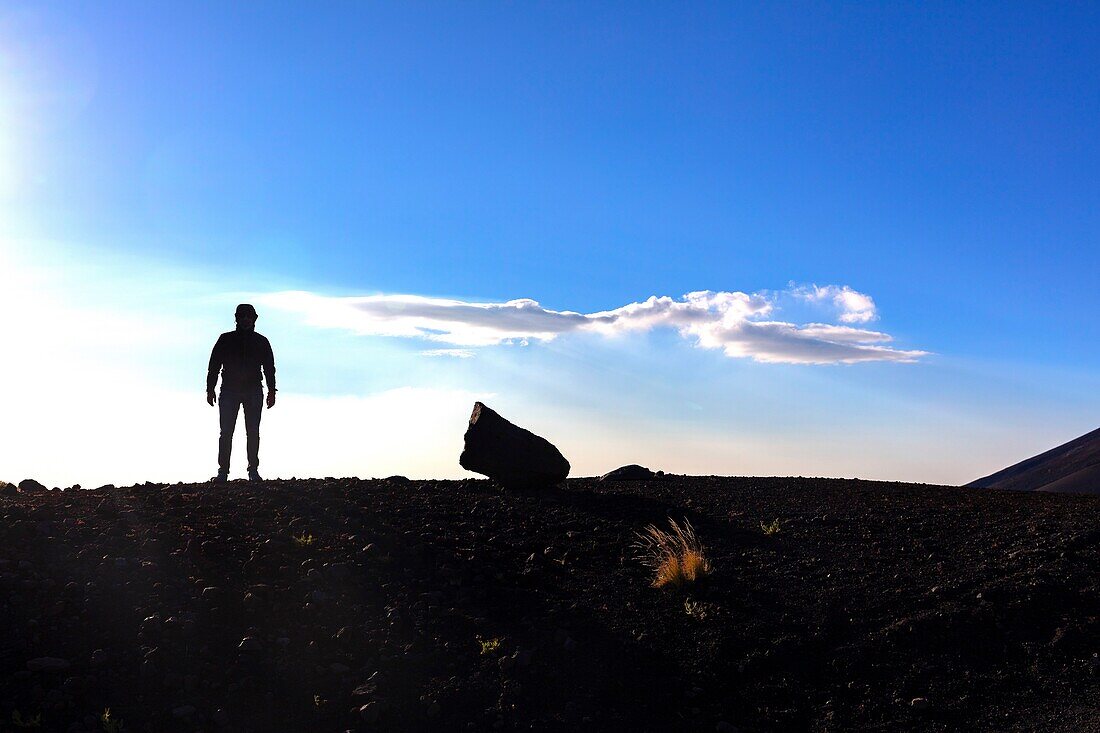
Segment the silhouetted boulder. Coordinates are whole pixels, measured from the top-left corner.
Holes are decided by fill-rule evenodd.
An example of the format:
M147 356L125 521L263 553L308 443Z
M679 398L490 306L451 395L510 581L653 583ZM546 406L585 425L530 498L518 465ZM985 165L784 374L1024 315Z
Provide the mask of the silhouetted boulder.
M48 491L47 487L33 479L28 478L21 481L18 485L19 490L23 493L42 493Z
M654 478L654 473L649 469L636 464L630 464L613 470L600 477L599 481L625 481L648 480Z
M468 470L488 476L507 488L532 488L552 486L565 481L571 466L555 446L545 439L513 424L482 403L476 402L464 437L465 445L460 458L460 465Z
M8 495L12 495L18 493L17 487L14 485L7 482L0 481L0 494Z

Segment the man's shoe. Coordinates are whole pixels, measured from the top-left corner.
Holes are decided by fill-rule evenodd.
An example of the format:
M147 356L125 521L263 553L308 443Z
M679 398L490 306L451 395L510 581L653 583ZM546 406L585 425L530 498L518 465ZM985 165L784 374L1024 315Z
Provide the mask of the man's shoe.
M211 483L223 484L228 482L228 474L225 472L219 472L216 476L211 479Z
M248 471L248 477L249 481L254 482L261 482L263 479L259 474L257 470L253 469Z

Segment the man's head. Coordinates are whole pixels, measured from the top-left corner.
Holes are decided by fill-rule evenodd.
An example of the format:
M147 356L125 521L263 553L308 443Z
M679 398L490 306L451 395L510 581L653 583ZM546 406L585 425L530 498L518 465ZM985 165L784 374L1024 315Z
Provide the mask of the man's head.
M250 304L239 304L235 311L235 316L237 328L241 330L250 330L254 329L258 315L254 307Z

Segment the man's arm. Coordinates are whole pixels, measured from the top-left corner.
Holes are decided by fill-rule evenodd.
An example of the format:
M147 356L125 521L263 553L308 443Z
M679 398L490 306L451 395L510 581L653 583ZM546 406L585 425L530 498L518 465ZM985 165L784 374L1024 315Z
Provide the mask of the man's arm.
M219 336L212 350L208 365L207 380L207 400L210 405L214 405L214 392L220 371L223 364L223 336Z
M275 403L276 384L273 352L269 340L264 337L264 350L262 364L264 374L268 389L267 405L270 409Z

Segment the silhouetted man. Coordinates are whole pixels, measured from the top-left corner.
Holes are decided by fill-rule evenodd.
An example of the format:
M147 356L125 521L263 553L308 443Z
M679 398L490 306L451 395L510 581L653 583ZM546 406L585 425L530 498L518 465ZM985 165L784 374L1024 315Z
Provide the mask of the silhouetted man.
M268 386L267 408L273 407L276 393L274 360L271 345L267 338L254 331L258 315L251 304L239 304L235 310L236 330L221 334L212 351L207 374L207 401L212 407L215 403L215 388L220 370L222 377L220 396L220 411L219 472L212 480L216 483L225 483L228 479L232 442L237 416L243 405L247 442L248 478L252 481L262 481L258 471L259 428L263 403L261 367Z

